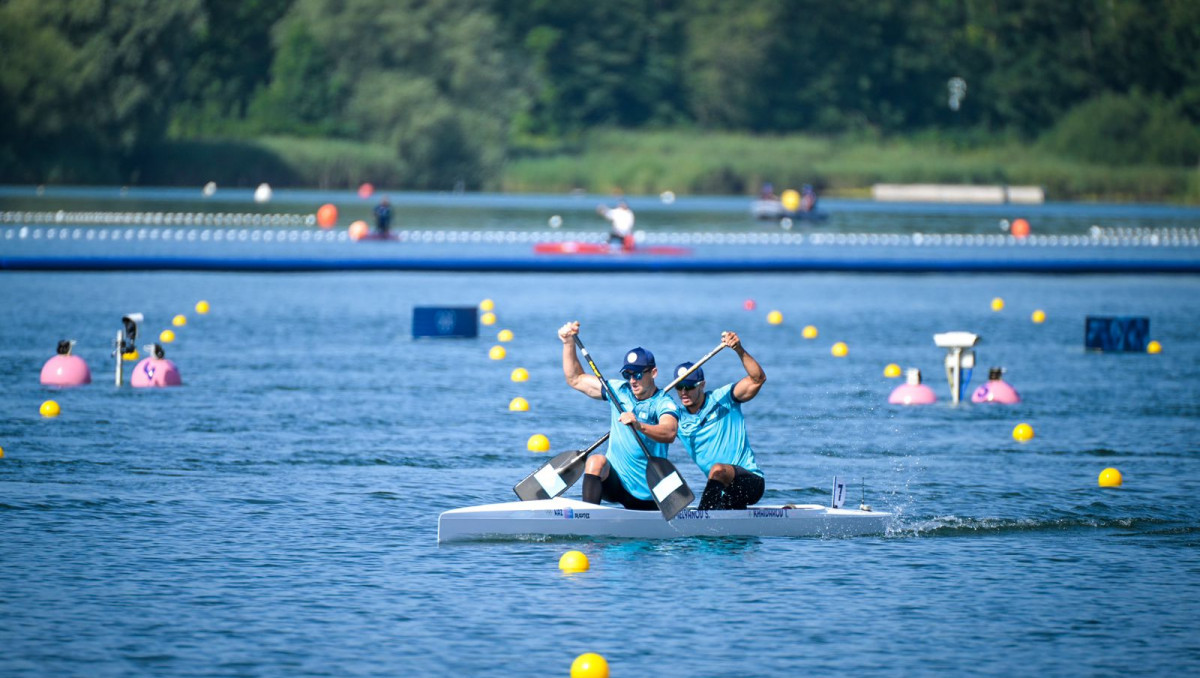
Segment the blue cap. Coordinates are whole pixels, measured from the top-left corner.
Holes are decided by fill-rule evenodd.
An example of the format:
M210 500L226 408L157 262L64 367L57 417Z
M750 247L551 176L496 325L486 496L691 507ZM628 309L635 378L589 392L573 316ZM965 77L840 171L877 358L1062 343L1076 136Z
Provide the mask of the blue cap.
M704 374L702 368L698 368L685 378L677 383L680 385L690 387L705 380ZM684 362L677 366L673 371L674 378L687 372L692 367L694 363L690 362Z
M627 371L636 372L656 366L655 359L651 352L641 347L637 347L630 350L625 356L624 363L621 371Z

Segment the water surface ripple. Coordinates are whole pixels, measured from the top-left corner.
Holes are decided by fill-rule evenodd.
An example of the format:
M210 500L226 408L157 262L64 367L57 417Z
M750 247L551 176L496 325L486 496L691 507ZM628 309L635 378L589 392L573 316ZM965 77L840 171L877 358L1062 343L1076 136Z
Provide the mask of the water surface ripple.
M371 274L11 273L0 274L1 385L0 458L0 675L16 678L51 676L563 676L578 653L600 652L619 676L969 675L1170 675L1200 671L1200 526L1192 504L1199 493L1200 281L1196 276L874 275L828 274L644 275L375 273ZM834 474L851 479L851 500L899 513L889 535L849 539L558 540L437 546L436 515L449 508L512 499L511 486L546 458L524 449L529 435L546 434L555 452L586 446L606 430L606 408L563 385L555 328L568 319L581 319L586 345L611 375L632 345L649 347L667 367L707 353L724 329L736 329L769 375L765 389L744 411L769 485L765 502L825 502ZM113 388L110 346L123 313L144 312L146 342L182 313L189 319L167 351L183 372L182 388L152 391ZM968 330L982 335L972 389L995 364L1024 397L1018 406L950 405L935 331ZM411 309L419 305L473 305L493 298L499 323L468 340L412 340ZM1088 315L1146 315L1163 354L1095 354L1083 350L1083 319ZM65 337L92 368L92 385L58 392L38 385L39 368ZM920 367L941 402L917 409L889 405L884 365ZM718 355L705 369L711 385L741 376L732 355ZM556 562L570 548L588 553L591 571L564 577ZM1097 475L1107 465L1121 469L1126 483L1117 491L1097 488ZM501 327L515 333L504 361L487 358ZM37 407L49 397L61 403L62 416L43 420ZM694 489L704 483L677 451L673 456ZM1020 421L1037 431L1025 445L1010 436ZM516 395L530 401L528 413L507 411ZM835 340L850 345L847 358L829 355ZM530 371L528 383L508 379L518 365ZM213 305L208 316L191 311L200 298ZM764 322L773 308L785 316L779 327ZM814 341L800 337L807 323L820 328ZM1046 323L1031 323L1033 309L1046 310Z

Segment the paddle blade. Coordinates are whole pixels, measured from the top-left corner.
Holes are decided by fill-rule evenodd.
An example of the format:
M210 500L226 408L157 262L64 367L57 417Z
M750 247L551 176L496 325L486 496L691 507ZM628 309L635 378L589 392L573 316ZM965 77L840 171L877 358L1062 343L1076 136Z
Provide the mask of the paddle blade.
M558 454L541 467L514 486L514 491L522 501L528 501L553 498L561 495L581 477L584 471L584 462L587 456L587 451L573 450Z
M665 520L671 520L694 500L694 495L674 465L667 459L660 457L649 457L647 467L646 478L656 502Z

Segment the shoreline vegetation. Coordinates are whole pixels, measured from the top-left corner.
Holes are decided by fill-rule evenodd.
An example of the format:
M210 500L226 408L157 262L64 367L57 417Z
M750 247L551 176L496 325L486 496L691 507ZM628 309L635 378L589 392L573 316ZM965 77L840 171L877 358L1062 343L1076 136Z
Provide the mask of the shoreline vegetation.
M1200 2L1061 3L1048 0L820 3L809 0L637 0L615 3L525 3L500 0L186 0L182 2L11 0L0 3L0 184L185 186L204 184L344 189L368 182L392 191L558 192L577 189L602 194L756 195L767 181L782 189L810 184L825 196L862 196L876 183L1039 186L1047 199L1200 204Z
M1048 201L1089 201L1200 204L1200 168L1146 164L1117 166L1068 158L1034 143L1002 139L954 142L943 137L882 139L866 137L776 136L719 132L600 129L550 149L513 149L498 175L481 188L508 193L559 193L578 190L599 194L653 195L669 190L680 195L755 195L765 181L781 189L812 183L826 197L868 198L875 183L987 185L1027 185L1043 187ZM340 140L264 136L256 140L167 142L135 179L136 184L186 186L214 181L223 186L253 187L264 181L275 187L354 188L367 181L384 190L403 190L405 171L391 151L373 144Z

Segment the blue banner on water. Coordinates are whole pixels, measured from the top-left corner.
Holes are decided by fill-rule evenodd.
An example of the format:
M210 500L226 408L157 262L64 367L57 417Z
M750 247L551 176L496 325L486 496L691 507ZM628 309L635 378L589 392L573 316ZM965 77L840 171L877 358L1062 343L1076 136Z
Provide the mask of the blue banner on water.
M414 307L413 312L412 333L415 338L425 337L448 338L473 338L478 336L478 319L476 307Z
M1109 317L1087 316L1085 323L1085 347L1090 350L1145 352L1149 338L1149 319L1145 317Z

